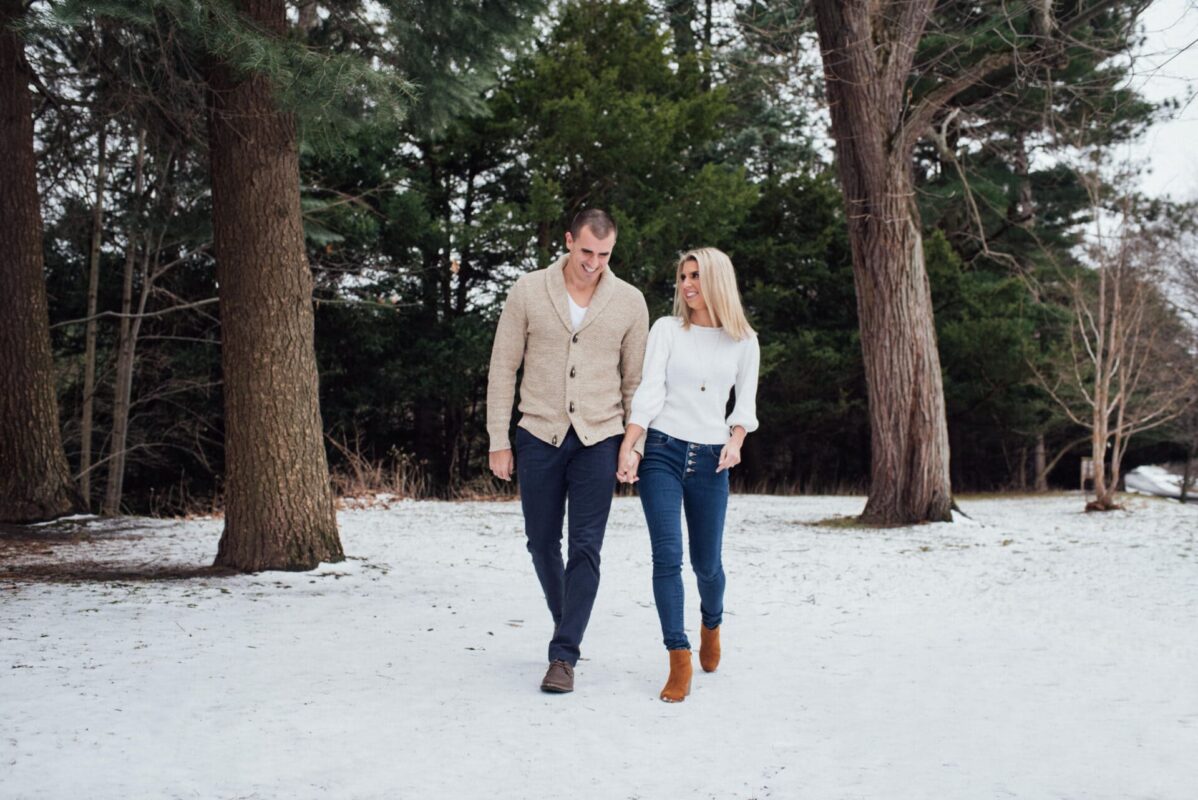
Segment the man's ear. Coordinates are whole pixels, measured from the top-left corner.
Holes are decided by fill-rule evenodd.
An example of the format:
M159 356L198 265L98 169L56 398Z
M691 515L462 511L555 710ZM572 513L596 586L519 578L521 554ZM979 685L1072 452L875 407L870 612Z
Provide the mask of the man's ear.
M565 241L567 249L572 250L574 243L574 239L570 231L566 231L565 236Z

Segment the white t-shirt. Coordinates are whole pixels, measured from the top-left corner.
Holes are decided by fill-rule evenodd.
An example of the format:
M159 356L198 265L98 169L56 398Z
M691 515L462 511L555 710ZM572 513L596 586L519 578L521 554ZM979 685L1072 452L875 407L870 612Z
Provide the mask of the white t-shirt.
M758 428L755 398L759 371L760 351L756 335L737 341L720 328L707 328L694 325L685 330L679 318L670 316L656 320L649 333L640 384L633 398L630 422L645 428L654 428L672 437L699 444L724 444L729 440L731 428L740 425L750 433ZM732 413L725 418L727 402L735 387L735 404Z
M579 306L573 299L571 295L567 291L567 296L573 329L575 332L579 329L587 311L587 307Z

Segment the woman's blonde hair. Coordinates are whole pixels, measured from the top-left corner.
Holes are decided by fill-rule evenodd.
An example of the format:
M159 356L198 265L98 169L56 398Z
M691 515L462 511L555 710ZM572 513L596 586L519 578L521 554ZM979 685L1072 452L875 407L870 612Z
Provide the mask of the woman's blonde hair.
M676 265L676 284L673 313L682 319L684 328L689 328L692 323L691 312L682 295L681 278L685 264L689 261L697 262L700 276L699 288L715 326L722 327L734 340L746 339L754 333L747 320L737 287L734 269L730 257L716 248L706 247L691 250L682 254Z

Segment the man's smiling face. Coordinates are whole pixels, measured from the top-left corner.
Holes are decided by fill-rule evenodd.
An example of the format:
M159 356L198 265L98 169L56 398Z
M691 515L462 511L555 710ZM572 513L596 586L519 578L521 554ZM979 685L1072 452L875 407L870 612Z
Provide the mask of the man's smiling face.
M607 237L601 238L596 237L589 226L584 226L576 238L569 232L565 233L566 244L569 254L565 270L575 283L583 285L597 283L602 273L607 267L616 239L616 234L613 230Z

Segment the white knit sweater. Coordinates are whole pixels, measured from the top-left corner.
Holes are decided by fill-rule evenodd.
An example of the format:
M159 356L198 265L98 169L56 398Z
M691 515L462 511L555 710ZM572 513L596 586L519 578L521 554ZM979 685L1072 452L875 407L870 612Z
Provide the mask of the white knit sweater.
M694 325L685 330L679 318L671 316L656 320L649 333L641 380L633 398L630 422L645 428L653 428L673 437L697 444L723 444L728 441L731 428L740 425L750 433L758 428L755 403L760 357L758 341L755 335L736 341L721 328L707 328ZM735 404L732 413L724 418L730 392L735 387Z

